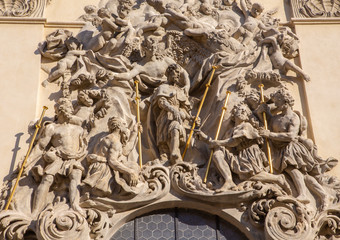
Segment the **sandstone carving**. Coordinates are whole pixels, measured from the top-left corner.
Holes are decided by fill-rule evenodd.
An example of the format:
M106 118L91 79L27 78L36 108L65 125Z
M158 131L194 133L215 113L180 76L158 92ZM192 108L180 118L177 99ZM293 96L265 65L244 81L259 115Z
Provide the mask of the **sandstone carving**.
M27 0L20 0L10 1L2 0L0 3L0 16L13 17L41 17L43 16L43 12L46 6L51 0L35 0L31 1Z
M117 0L99 6L87 6L84 13L78 20L87 22L84 28L76 34L64 29L59 29L46 36L46 40L37 46L43 58L43 68L49 70L47 79L42 82L44 91L50 90L52 84L60 88L60 94L55 94L56 118L50 116L44 120L9 209L0 213L0 234L3 239L110 239L117 215L145 210L148 205L166 203L170 199L214 206L221 209L237 208L242 214L244 223L254 226L263 238L268 240L299 239L328 239L339 236L340 220L339 202L340 180L327 174L339 161L331 157L324 159L319 156L314 142L306 135L307 119L294 108L294 99L287 89L286 82L293 80L310 81L308 74L290 60L298 55L298 37L287 27L279 26L274 10L265 11L265 6L248 0L232 1L179 1L149 0L145 1ZM322 15L320 6L327 1L299 1L299 11L311 17ZM0 207L3 208L16 177L14 173L1 189ZM326 9L327 15L336 16L337 3L333 1L332 11ZM212 165L207 164L211 153Z
M340 17L340 3L338 0L334 1L326 0L307 0L303 1L299 0L293 0L292 3L293 10L294 14L295 17L312 18L336 17Z

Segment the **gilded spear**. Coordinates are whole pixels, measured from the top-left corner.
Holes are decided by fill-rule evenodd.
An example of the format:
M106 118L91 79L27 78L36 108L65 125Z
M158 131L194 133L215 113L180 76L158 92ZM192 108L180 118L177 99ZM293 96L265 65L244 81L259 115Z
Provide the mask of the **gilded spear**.
M228 103L229 97L231 93L232 92L228 91L225 93L227 94L225 100L224 104L222 108L222 111L219 122L215 137L216 138L213 140L218 140L219 135L221 128L221 127L225 113L227 109L227 105ZM205 174L204 181L202 182L206 183L212 159L213 155L213 150L211 150L210 155L208 162L207 169Z
M44 115L46 111L48 108L45 106L44 105L42 113L38 122L35 126L36 128L34 134L32 138L27 152L21 167L19 172L14 186L7 201L6 205L4 209L4 210L8 210L10 204L16 189L19 181L23 172L25 166L29 155L33 147L33 144L37 135L38 132L41 127L41 123Z
M139 105L140 99L138 86L139 82L140 81L136 80L133 82L135 83L136 93L136 101L137 119L137 123L140 124L141 124L140 117L140 107ZM141 135L140 128L138 128L138 145L139 159L139 163L141 169L142 167L142 154Z
M270 169L270 173L273 173L272 159L271 156L271 149L270 147L268 138L267 137L265 138L267 150L267 155L269 163ZM261 83L258 87L260 88L261 94L261 104L265 103L264 98L264 94L263 89L264 85L262 84ZM265 129L268 130L268 125L266 117L266 113L264 111L263 114L263 120Z
M208 91L211 85L210 85L216 69L217 69L217 66L213 66L212 69L212 73L208 82L206 85L206 88L203 96L201 101L196 115L191 129L190 132L184 151L182 155L182 159L184 160L186 152L190 144L191 139L196 125L196 122L198 118L204 102Z

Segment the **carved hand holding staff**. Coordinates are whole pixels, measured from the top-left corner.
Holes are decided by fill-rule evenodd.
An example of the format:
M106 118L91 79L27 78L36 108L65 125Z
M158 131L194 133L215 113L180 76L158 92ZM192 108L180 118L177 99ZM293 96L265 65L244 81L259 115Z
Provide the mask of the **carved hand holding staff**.
M265 138L266 142L267 152L268 162L269 160L270 173L273 173L272 159L271 156L271 149L270 147L268 138L267 137ZM261 93L261 104L265 103L264 98L263 88L264 86L265 85L261 84L259 86ZM263 114L263 120L265 129L268 130L268 125L266 117L266 113L264 111Z
M184 151L182 155L182 159L184 160L186 152L189 146L196 124L196 120L197 121L201 110L203 105L208 91L211 85L210 85L216 69L217 69L217 66L213 66L212 69L212 73L208 82L206 85L206 88L203 96L201 101L196 115L188 138L186 144Z
M36 128L33 136L31 141L27 152L23 162L21 168L19 172L14 186L8 199L5 207L4 210L8 210L9 206L20 179L24 169L26 163L29 155L33 147L33 144L37 135L38 132L41 127L41 123L45 113L48 108L45 106L44 105L42 113L38 122L35 126Z
M228 103L229 97L231 93L232 92L228 91L225 93L227 94L225 100L224 104L222 108L222 112L220 118L217 131L216 132L215 139L213 140L218 140L218 138L220 131L224 116L227 109L227 105ZM211 150L205 175L203 182L206 183L210 167L213 155L213 150Z

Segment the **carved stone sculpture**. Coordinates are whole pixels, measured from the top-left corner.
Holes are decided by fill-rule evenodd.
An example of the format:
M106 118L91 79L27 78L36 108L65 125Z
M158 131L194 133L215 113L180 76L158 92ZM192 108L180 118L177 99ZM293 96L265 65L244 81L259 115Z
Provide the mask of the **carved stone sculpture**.
M58 174L59 175L69 177L70 181L69 186L69 194L70 204L73 209L83 214L83 212L79 206L79 192L78 188L85 170L80 162L85 156L87 152L86 149L87 146L85 138L86 131L79 125L79 119L73 115L73 108L70 101L66 99L60 99L56 108L57 122L49 124L45 127L36 147L33 151L31 157L31 162L29 162L28 166L32 165L42 156L47 165L43 170L40 165L32 169L39 175L42 177L41 182L34 195L32 211L33 216L37 215L45 206L45 197Z
M77 20L89 22L79 33L74 34L67 30L59 29L46 36L46 40L38 45L44 70L49 70L49 76L43 83L45 91L52 89L49 84L59 83L60 92L50 97L57 103L55 120L51 116L44 120L32 153L8 210L0 212L0 235L2 239L109 239L122 222L152 209L182 206L199 208L206 205L221 215L240 214L230 222L240 221L248 229L255 229L254 238L271 240L292 239L327 239L340 236L340 180L327 174L339 161L331 157L324 159L319 156L314 142L306 135L307 123L305 117L293 109L294 99L286 88L287 81L295 79L286 73L290 69L298 79L310 80L309 75L288 59L298 56L298 37L287 27L279 26L274 10L266 11L262 5L248 0L232 1L187 0L183 1L150 0L142 1L123 0L109 1L96 6L86 6L84 14ZM299 1L301 11L309 15L321 15L314 10L322 1ZM0 207L3 207L15 179L14 173L0 191ZM337 15L335 1L328 15ZM210 152L212 157L212 165L207 164ZM272 160L274 171L270 171L269 160ZM261 93L257 86L264 83ZM219 134L212 140L217 128ZM12 10L2 14L12 15ZM193 131L197 137L190 138ZM266 129L265 119L270 124ZM48 69L54 63L54 69Z
M0 2L0 14L1 16L18 17L41 17L43 16L43 12L46 6L50 1L51 0L35 0L31 1L27 0L18 0L9 2L4 0Z
M308 0L304 1L298 0L293 0L292 3L293 12L295 17L311 18L334 17L339 17L340 15L340 11L339 6L340 2L338 0L334 1L326 0Z

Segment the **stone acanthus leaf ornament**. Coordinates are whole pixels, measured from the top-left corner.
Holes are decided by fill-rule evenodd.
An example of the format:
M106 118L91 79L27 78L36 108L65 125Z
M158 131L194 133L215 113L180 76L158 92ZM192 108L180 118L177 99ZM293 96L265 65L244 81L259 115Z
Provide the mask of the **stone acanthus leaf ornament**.
M274 10L265 12L262 4L245 0L235 1L183 1L148 0L144 2L129 0L118 0L100 4L107 7L86 6L84 14L78 20L88 22L80 32L75 34L65 29L59 29L46 36L46 40L37 46L43 58L42 67L48 74L42 84L47 92L52 84L60 87L60 93L51 95L55 103L55 117L43 122L32 151L28 158L20 182L7 211L0 211L0 235L5 240L28 239L41 240L74 239L109 239L122 221L151 209L177 207L179 202L186 201L183 205L195 208L206 205L223 215L230 210L245 218L233 219L254 228L259 239L275 240L292 239L327 239L340 236L340 180L327 174L339 161L331 157L324 159L318 155L317 147L307 135L307 119L294 108L294 99L287 87L287 81L298 80L309 82L311 77L290 59L298 56L298 38L290 28L279 26ZM323 14L337 16L338 2L307 0L295 2L300 4L294 13L319 16ZM2 15L34 15L42 1L13 1L11 7L1 11ZM1 209L15 181L14 176L2 187L0 202ZM0 1L0 10L5 7Z

